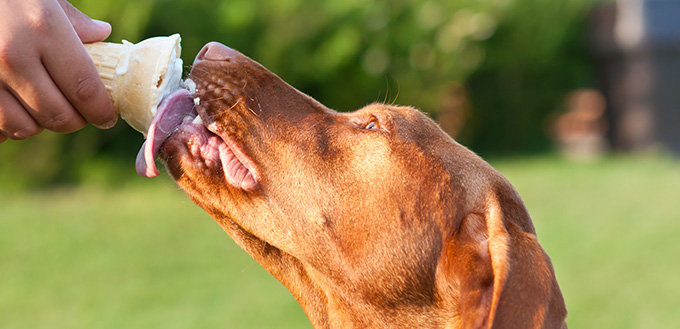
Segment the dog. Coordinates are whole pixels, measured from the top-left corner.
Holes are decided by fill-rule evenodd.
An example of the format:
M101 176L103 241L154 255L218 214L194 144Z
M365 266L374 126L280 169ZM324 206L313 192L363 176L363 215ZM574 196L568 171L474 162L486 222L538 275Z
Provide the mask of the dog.
M414 108L374 103L351 113L336 112L300 92L256 62L226 46L215 42L207 44L197 56L189 77L196 85L194 114L183 121L156 149L171 176L193 201L211 215L233 240L290 290L316 328L566 328L566 307L549 257L540 245L528 212L513 186L486 162L443 132L434 121Z

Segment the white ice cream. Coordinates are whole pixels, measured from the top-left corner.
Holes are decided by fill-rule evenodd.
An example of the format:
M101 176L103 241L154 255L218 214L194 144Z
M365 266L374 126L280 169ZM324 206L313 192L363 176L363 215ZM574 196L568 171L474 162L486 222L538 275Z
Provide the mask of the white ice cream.
M171 93L181 87L182 82L181 80L183 72L183 62L179 55L177 49L179 45L173 49L167 68L167 70L160 81L160 85L155 87L158 89L158 98L155 106L151 110L154 115L156 114L157 107L164 98Z

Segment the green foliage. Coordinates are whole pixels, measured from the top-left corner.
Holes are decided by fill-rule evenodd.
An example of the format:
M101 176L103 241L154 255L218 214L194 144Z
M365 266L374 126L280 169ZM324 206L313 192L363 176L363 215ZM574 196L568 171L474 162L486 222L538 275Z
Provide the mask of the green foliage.
M559 110L568 92L578 88L595 87L594 71L587 44L587 27L584 21L592 5L590 0L553 2L548 5L543 0L523 0L521 6L516 6L509 10L494 36L485 43L487 56L482 64L466 81L472 100L472 113L463 137L474 150L496 153L510 153L545 150L551 145L545 133L548 127L547 117Z
M153 0L128 1L108 0L73 0L74 5L93 18L109 21L114 26L110 41L118 42L122 39L137 42L147 37L177 33L182 34L183 56L187 69L202 46L209 41L219 41L257 60L295 87L337 110L350 111L376 101L412 105L436 117L447 114L457 115L464 128L459 136L457 129L448 131L478 153L489 154L546 150L550 144L544 133L545 118L557 109L568 90L593 85L585 41L584 21L593 0L555 1L533 0L469 0L453 1L439 0L417 1L395 0L362 1L310 0L177 0L173 1ZM0 174L5 182L17 186L38 186L45 183L76 182L93 177L78 171L104 163L125 164L110 178L96 178L101 181L117 181L129 172L143 138L121 122L111 131L90 129L65 136L55 135L20 143L9 141L0 146ZM451 100L470 105L450 110Z
M2 189L6 191L12 191L35 187L51 182L59 170L59 166L55 165L59 162L59 155L58 153L61 148L61 137L52 133L44 133L32 139L19 142L9 141L0 145L0 182L2 182Z

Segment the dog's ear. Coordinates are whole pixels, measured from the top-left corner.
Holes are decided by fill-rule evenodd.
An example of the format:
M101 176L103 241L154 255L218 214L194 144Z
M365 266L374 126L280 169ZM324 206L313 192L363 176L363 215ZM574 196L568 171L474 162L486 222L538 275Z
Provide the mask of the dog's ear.
M457 292L461 328L471 329L528 328L567 328L565 321L566 308L549 258L538 243L524 206L512 199L509 206L492 194L487 200L487 209L479 213L471 213L463 218L458 228L444 247L442 261L443 273L451 289ZM511 218L516 216L526 216L526 218Z

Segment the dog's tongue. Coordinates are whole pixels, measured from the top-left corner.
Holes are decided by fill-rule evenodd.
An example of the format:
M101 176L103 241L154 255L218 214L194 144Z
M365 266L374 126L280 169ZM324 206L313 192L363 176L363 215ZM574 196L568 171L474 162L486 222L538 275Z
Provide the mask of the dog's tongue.
M136 158L136 170L138 174L144 177L156 177L159 173L155 163L155 156L164 140L173 132L178 125L182 123L184 118L192 113L194 106L193 98L188 90L184 89L178 89L166 97L159 105L157 109L157 113L150 125L146 140L142 146Z

